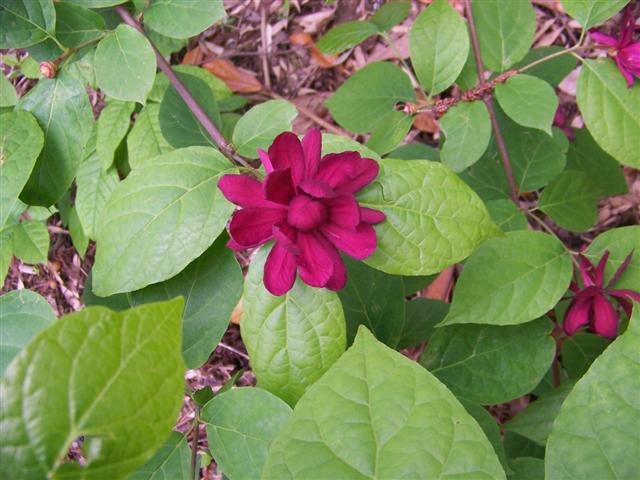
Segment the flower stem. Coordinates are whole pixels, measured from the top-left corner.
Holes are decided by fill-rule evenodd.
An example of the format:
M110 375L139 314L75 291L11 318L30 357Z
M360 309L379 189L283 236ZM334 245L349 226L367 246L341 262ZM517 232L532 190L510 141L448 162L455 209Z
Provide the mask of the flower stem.
M144 30L139 22L122 6L115 7L117 12L126 24L134 28L142 34L148 40L156 55L157 62L160 69L167 77L172 85L182 98L187 106L219 148L222 153L234 164L239 164L248 168L252 168L250 164L235 152L233 148L227 141L186 87L174 72L170 65L164 58Z
M545 62L566 54L570 54L579 50L586 48L579 43L573 47L548 55L537 60L518 69L518 73L521 73L534 67Z

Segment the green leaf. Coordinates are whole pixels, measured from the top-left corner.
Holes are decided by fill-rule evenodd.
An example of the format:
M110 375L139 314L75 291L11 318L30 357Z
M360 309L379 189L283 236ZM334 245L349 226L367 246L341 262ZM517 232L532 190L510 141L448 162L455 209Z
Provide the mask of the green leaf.
M640 422L640 378L637 374L640 367L639 334L636 326L640 320L640 308L636 302L628 331L612 343L594 362L566 399L556 419L553 430L547 441L545 464L546 478L610 478L623 479L634 478L640 469L640 458L637 454L640 443L640 431L637 427Z
M509 480L540 480L544 478L544 460L532 457L520 457L509 461L509 466L513 473L507 476Z
M18 197L29 177L43 146L44 136L34 116L27 112L18 111L6 113L0 116L0 186L0 229L4 226L17 201Z
M271 447L263 473L264 479L307 478L456 478L461 479L506 478L491 445L478 425L448 390L428 372L407 358L378 342L362 325L353 345L320 380L311 387L297 405L289 421L276 437Z
M565 399L574 386L571 384L565 384L541 396L531 403L523 410L518 413L514 418L503 424L503 428L517 433L541 445L545 445L548 437L552 430L555 419Z
M589 229L597 219L597 206L598 192L590 175L579 171L566 170L557 177L551 181L541 194L538 204L538 208L551 217L556 224L571 231L580 232Z
M558 86L563 79L576 68L577 60L571 54L564 54L548 60L526 70L526 74L542 79L554 87ZM555 45L545 47L537 48L530 50L522 60L514 65L514 68L519 69L544 57L566 50L565 48Z
M404 21L408 16L411 6L410 2L405 0L390 0L378 8L370 19L370 21L376 25L379 31L387 31Z
M412 65L421 84L430 95L436 95L450 86L459 75L466 61L469 48L469 38L464 20L453 7L449 6L446 0L436 0L419 14L414 22L410 32L410 54Z
M95 49L89 47L81 51L70 59L69 62L70 62L66 68L66 75L76 79L83 85L88 86L95 90L97 87L95 79L95 70L94 66L95 60Z
M222 1L200 0L156 0L147 3L147 7L143 9L144 22L156 31L169 37L178 38L187 38L197 35L226 16Z
M50 37L41 42L31 46L26 49L33 62L23 62L23 66L28 65L28 70L31 78L35 79L38 78L42 78L39 67L39 63L45 61L55 61L63 52L59 45Z
M127 133L131 123L130 117L134 110L136 105L134 102L124 102L115 100L108 102L104 109L103 109L97 122L97 133L96 150L100 160L102 170L107 170L113 163L115 152Z
M506 2L499 0L485 0L473 3L473 12L482 58L486 67L497 72L504 71L525 57L533 41L536 27L535 13L530 0L513 0Z
M472 102L461 102L447 111L439 123L446 140L440 152L440 158L442 162L457 172L461 171L477 162L486 150L490 141L492 129L489 114L483 102L479 101Z
M51 36L55 28L56 14L52 0L0 0L0 48L24 48L38 43Z
M87 236L94 239L101 220L102 210L108 199L119 183L119 177L115 166L103 171L101 164L101 160L95 149L95 137L93 145L80 165L76 179L76 192L75 205L79 219Z
M510 197L509 187L499 152L493 138L492 139L487 150L477 162L464 171L459 174L460 178L467 184L486 202L491 200L506 199Z
M46 263L48 258L49 242L50 241L47 227L44 222L37 220L27 220L15 226L13 230L13 251L14 255L25 263L31 264Z
M380 124L373 130L369 139L366 145L381 155L385 154L397 147L405 138L411 128L413 121L413 117L407 115L401 112L395 112L394 116L389 116L387 124Z
M277 395L290 405L294 405L307 389L319 379L344 352L346 345L346 330L343 310L337 294L328 290L310 287L298 279L291 290L282 296L273 296L263 287L263 271L268 249L263 247L253 259L246 279L243 304L244 310L241 323L241 331L259 386Z
M409 296L425 288L433 281L437 278L437 273L432 275L422 276L403 276L404 294L405 297Z
M11 107L15 105L18 101L18 96L15 88L11 82L7 78L4 74L0 73L0 107Z
M0 475L5 478L18 476L23 479L60 478L126 478L155 453L165 440L175 422L182 400L184 384L184 366L180 354L180 315L184 301L177 299L170 302L149 305L119 313L100 307L93 307L62 317L34 338L9 365L1 382L0 425L4 434L4 447L0 452ZM64 463L68 448L79 436L84 436L83 449L87 464Z
M632 258L625 271L624 271L613 286L617 289L627 289L638 290L638 285L640 285L640 253L639 249L640 241L640 226L627 226L609 230L600 234L589 246L585 254L592 262L597 263L608 249L610 255L605 268L604 284L607 285L616 270L621 266L625 259L634 249L638 251Z
M533 76L519 74L511 76L505 83L499 83L496 87L495 92L497 100L506 114L517 123L524 126L539 129L552 136L551 128L554 116L558 106L558 99L552 87L545 81Z
M572 263L561 243L553 237L542 232L528 231L516 231L507 233L504 237L490 239L484 243L472 257L468 260L456 286L456 291L450 311L442 325L461 323L470 323L500 325L515 325L528 322L543 315L555 305L567 290L572 276Z
M177 432L173 431L169 437L152 458L128 479L133 480L192 480L190 477L190 467L191 451L186 436Z
M428 339L434 331L435 325L444 319L449 309L449 304L438 300L433 300L419 297L405 303L406 313L406 317L398 344L396 349L402 349L416 346Z
M234 128L232 140L238 154L250 158L258 158L257 148L267 149L277 135L292 128L292 121L298 114L297 110L293 104L284 100L270 100L253 107L241 117Z
M467 412L476 420L491 444L496 454L507 474L509 474L506 455L503 444L500 429L496 420L486 409L479 405L459 398L459 400Z
M95 68L97 84L108 96L118 100L144 103L148 93L153 85L156 71L156 59L152 47L144 36L133 28L127 25L121 24L111 33L101 40L97 47L95 55Z
M276 435L285 425L291 414L292 410L284 401L268 392L259 388L246 387L234 389L215 397L202 409L201 416L206 425L210 449L219 467L229 479L259 479L263 469L269 447Z
M340 153L346 151L355 151L361 154L361 156L373 159L379 161L381 157L375 152L364 145L349 138L343 136L331 134L322 134L322 156L326 155L330 153Z
M108 7L126 3L127 0L64 0L68 3L70 3L82 5L88 8L97 8Z
M369 21L351 21L343 23L332 28L320 38L316 45L316 47L326 54L339 54L359 44L368 38L378 33L378 28L376 24Z
M550 335L553 325L546 317L518 326L466 325L456 325L439 328L430 338L426 349L420 359L420 363L449 387L454 393L474 402L485 405L503 403L521 396L531 391L541 380L551 365L555 356L555 341Z
M382 210L386 215L386 221L376 226L378 245L375 253L365 261L368 265L387 273L405 275L423 275L435 273L467 257L486 239L500 232L491 219L482 202L459 178L446 167L436 162L417 160L410 162L386 159L380 162L380 175L357 196L362 206Z
M36 293L25 289L8 292L0 297L0 376L11 361L19 352L38 333L55 321L56 317L51 305L42 297Z
M172 54L180 51L188 45L188 38L178 39L166 36L159 33L150 28L147 27L146 31L152 44L156 46L161 55L166 58L170 57Z
M566 338L562 345L562 352L561 356L563 365L572 380L577 380L585 374L593 362L606 348L610 344L610 340L595 334L583 333Z
M368 65L350 76L340 87L332 97L327 100L326 104L335 120L344 128L355 133L372 132L378 125L384 125L398 113L395 109L397 102L415 102L415 94L409 78L400 68L389 62L376 62Z
M73 246L74 246L82 258L84 258L89 242L89 237L85 232L82 224L77 212L75 206L70 209L69 214L68 226Z
M630 1L628 0L562 0L562 3L567 13L581 24L585 30L602 23L619 11Z
M358 329L359 325L365 325L381 341L392 348L396 348L400 340L405 322L404 286L402 277L389 275L369 267L361 261L344 257L345 264L347 269L347 282L345 288L338 292L344 312L347 328L347 334L348 344L352 343Z
M0 230L0 281L4 282L13 258L13 234L14 228L6 228Z
M439 161L439 150L427 145L420 143L410 143L402 145L395 149L386 156L389 158L411 160L420 159L424 160Z
M96 237L98 246L94 268L94 292L101 296L135 290L174 276L207 249L223 229L233 210L233 205L226 201L217 188L217 182L222 175L236 171L222 154L211 148L190 147L165 154L143 164L118 185L104 207Z
M177 65L172 67L176 73L191 75L198 78L203 81L209 86L216 101L217 102L227 99L232 96L232 91L228 88L224 82L204 68L192 65ZM164 73L160 72L156 76L153 87L148 97L148 101L161 102L166 91L170 86L170 82ZM246 104L246 98L238 97L243 99Z
M21 195L21 199L31 205L49 206L58 201L70 186L75 176L82 157L82 150L89 137L93 122L93 113L85 88L78 80L63 76L54 80L40 80L36 86L18 102L16 109L29 111L35 116L44 132L44 147L37 161L30 178Z
M640 88L627 88L627 84L612 60L602 58L597 60L585 60L577 83L577 102L586 125L596 142L608 153L621 163L634 168L640 168L640 135L636 135L640 128Z
M101 37L106 27L103 17L99 14L81 6L63 2L55 2L56 22L56 27L55 32L58 39L66 48L73 48Z
M502 199L485 202L489 212L500 228L505 232L521 230L527 230L528 224L525 214L510 200Z
M169 86L161 102L159 114L159 122L162 133L168 143L177 148L197 145L204 146L215 146L215 143L173 86ZM179 73L178 76L214 124L219 127L221 122L218 108L211 89L203 80L192 75Z
M127 144L128 161L132 169L136 169L138 165L146 160L174 150L162 134L159 121L160 107L158 104L148 103L137 117L135 122L126 140Z
M597 144L586 128L572 130L576 139L570 143L567 158L567 169L580 171L590 175L591 181L594 183L599 196L607 196L627 193L628 190L623 171L620 165Z

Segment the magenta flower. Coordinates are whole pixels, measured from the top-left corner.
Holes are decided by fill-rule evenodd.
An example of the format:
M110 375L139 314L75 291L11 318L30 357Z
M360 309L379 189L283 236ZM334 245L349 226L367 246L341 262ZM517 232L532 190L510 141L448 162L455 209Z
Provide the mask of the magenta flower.
M575 294L566 313L564 323L564 330L567 335L571 336L581 327L587 324L600 336L611 338L616 336L618 327L618 314L609 297L613 297L623 308L628 316L631 316L632 305L631 300L640 301L640 293L626 289L611 289L615 283L630 263L633 253L629 254L605 288L603 285L603 279L606 263L609 256L609 251L605 251L596 268L585 256L580 255L580 274L582 279L583 287L579 288L576 282L571 283L570 288Z
M611 49L611 54L615 60L619 69L625 78L630 88L634 83L634 77L640 77L640 42L634 42L633 37L635 26L635 20L633 14L633 9L630 4L624 11L619 34L617 38L602 33L597 31L590 31L589 34L594 41L601 45Z
M310 286L340 290L346 285L346 269L338 250L356 259L364 259L375 251L377 244L376 232L372 226L386 219L381 211L360 207L353 195L374 180L378 173L379 167L375 160L361 157L359 153L351 151L321 157L321 135L319 129L311 129L301 141L293 132L284 132L275 139L268 152L257 150L267 174L263 183L247 175L224 175L217 184L229 201L242 208L234 213L229 226L231 238L228 246L237 250L259 246L273 239L275 243L268 256L264 270L264 286L274 295L282 295L291 289L298 271L302 280Z

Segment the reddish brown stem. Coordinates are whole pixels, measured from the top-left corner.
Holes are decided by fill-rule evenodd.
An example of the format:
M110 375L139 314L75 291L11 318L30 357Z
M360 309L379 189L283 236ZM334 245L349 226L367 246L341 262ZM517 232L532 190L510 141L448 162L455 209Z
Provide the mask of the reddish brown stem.
M126 24L134 28L142 34L149 42L155 53L158 66L165 75L205 130L216 144L222 153L233 162L249 168L253 168L244 159L237 154L186 87L175 73L168 62L164 58L144 30L141 24L122 6L115 7L117 12Z
M499 150L509 186L511 199L519 207L518 193L508 153L496 116L491 97L486 96L483 100L487 108L490 118L497 145ZM484 68L481 56L480 49L471 6L471 0L464 0L465 10L468 21L473 50L476 63L478 80L480 84L484 83Z

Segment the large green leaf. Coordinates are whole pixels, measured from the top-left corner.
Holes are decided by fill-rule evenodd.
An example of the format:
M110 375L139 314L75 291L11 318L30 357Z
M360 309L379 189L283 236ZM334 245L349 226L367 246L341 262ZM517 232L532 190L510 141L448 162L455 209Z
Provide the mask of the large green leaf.
M473 12L482 58L485 66L497 72L502 72L523 58L527 53L533 41L536 27L536 19L534 10L530 0L481 0L473 3Z
M38 43L45 39L50 38L55 29L56 19L56 14L52 0L0 0L0 48L24 48Z
M628 289L637 290L640 283L640 226L627 226L609 230L600 234L589 246L585 254L595 265L608 250L610 254L605 270L604 280L605 286L610 281L614 273L622 264L627 256L635 250L635 254L625 270L614 284L614 288L619 289Z
M179 300L150 305L119 313L100 307L94 307L62 317L34 338L10 364L0 385L0 427L4 433L3 446L0 450L0 474L5 478L38 479L56 476L63 478L125 478L152 456L165 440L175 422L182 399L184 384L184 366L180 353L180 317L183 301ZM87 464L64 463L68 448L79 436L84 436L83 449Z
M253 258L245 284L241 331L259 386L277 395L291 405L295 404L307 389L319 379L344 352L346 345L346 330L343 310L337 294L328 290L309 287L298 279L291 290L282 296L272 296L263 285L263 271L268 249L263 247Z
M455 171L459 172L477 162L486 150L490 140L492 129L489 114L484 103L480 101L473 102L461 102L449 110L440 121L440 126L446 138L440 153L441 161Z
M495 91L496 99L505 113L517 123L523 126L539 129L552 136L551 127L558 104L558 99L552 87L546 82L534 76L520 74L511 76L506 82L497 85Z
M525 214L511 200L503 199L486 201L486 206L492 217L501 229L506 232L510 231L527 230L528 224Z
M556 224L571 231L580 232L588 229L594 224L597 218L597 208L598 190L589 174L580 171L566 170L548 184L539 198L538 208L551 217Z
M56 27L55 32L58 39L65 47L70 48L77 47L101 36L106 28L104 18L99 14L81 6L65 2L55 2L56 22Z
M492 200L509 199L510 195L508 182L504 170L500 154L493 138L492 139L487 150L476 163L459 174L460 178L466 183L486 202Z
M126 3L127 0L64 0L68 3L78 4L90 8L97 8L114 6L120 4Z
M594 183L599 196L607 196L627 193L627 186L622 168L612 157L600 148L586 128L572 130L576 139L570 143L569 149L567 155L567 169L580 171L590 175L592 183Z
M347 270L347 282L345 288L338 292L345 316L348 342L351 343L355 337L359 325L365 325L380 341L393 348L397 347L402 334L405 321L404 285L402 277L389 275L369 267L363 262L344 257Z
M434 327L445 318L449 308L449 304L442 301L418 297L406 303L405 307L406 311L406 316L397 349L401 349L416 346L428 339L434 331Z
M546 477L562 479L575 478L601 478L630 479L635 478L640 470L640 431L637 427L640 423L640 351L638 347L640 340L640 305L635 303L634 314L626 333L613 342L594 362L563 403L547 442L545 462Z
M132 169L136 169L139 163L143 162L148 159L170 152L174 149L167 141L163 135L160 126L159 120L160 106L154 103L148 103L139 114L126 140L127 144L128 161Z
M601 58L597 60L585 60L577 83L577 102L586 125L593 137L600 146L622 164L636 168L640 168L640 137L637 133L640 129L640 87L628 88L624 79L613 61Z
M544 462L541 458L529 457L518 457L509 461L509 466L512 471L512 473L508 475L508 480L540 480L544 478Z
M609 344L610 340L595 334L585 333L580 334L568 337L562 342L562 363L569 376L573 380L577 380L585 374L592 363L606 348Z
M44 144L44 136L34 116L27 112L17 111L6 113L0 116L0 186L0 229L4 226L11 212L14 208L20 194L29 177Z
M202 410L201 417L207 426L207 433L210 449L217 464L230 480L241 479L259 479L263 469L269 447L276 435L285 425L291 414L291 408L281 399L262 389L248 387L233 389L213 398Z
M370 20L377 26L380 31L386 31L399 24L405 20L409 13L411 6L411 2L404 0L393 0L387 2L376 10Z
M327 54L339 54L350 48L354 47L368 38L378 33L378 29L377 25L369 21L350 21L338 25L332 28L320 38L316 45L318 49Z
M432 95L436 95L450 86L456 79L460 73L466 61L469 48L469 38L464 20L446 0L436 0L418 15L410 31L410 54L413 67L422 86Z
M258 158L257 148L268 149L274 138L283 131L291 130L293 120L297 115L297 110L293 104L284 100L271 100L255 106L242 116L234 128L232 140L239 154L249 158Z
M15 88L11 82L7 78L4 74L0 73L0 107L11 107L15 105L18 101L18 96Z
M51 324L56 318L54 311L47 301L36 293L25 289L12 291L0 296L0 376L10 362L29 341L39 332Z
M573 384L566 384L542 395L530 404L513 418L504 424L503 428L517 433L541 445L545 445L548 437L552 430L555 419L565 399L573 387Z
M133 102L124 102L116 100L108 102L104 109L103 109L97 122L97 132L96 151L100 159L102 169L106 170L112 165L116 150L124 138L128 131L131 123L131 115L133 112L136 104Z
M224 228L234 206L226 201L217 188L217 182L222 175L236 171L222 154L213 149L204 147L190 147L171 152L144 163L118 185L104 207L96 237L98 245L93 274L95 293L102 296L135 290L174 276L207 249Z
M457 395L481 404L496 404L508 401L530 392L540 381L548 370L555 356L555 341L550 335L553 325L546 317L535 321L515 326L467 325L446 326L436 330L429 340L427 347L420 360L421 364L442 381Z
M263 473L264 479L309 478L418 478L499 479L505 477L493 448L476 422L445 387L428 372L407 358L379 342L361 325L354 344L317 383L310 388L297 405L290 420L278 434L271 447Z
M548 60L526 70L526 74L540 78L555 87L575 69L577 61L571 54L564 54ZM521 68L551 54L555 54L561 51L567 51L563 47L555 45L545 47L537 48L530 50L522 60L514 65L514 68Z
M397 102L415 102L415 94L409 78L400 68L389 62L378 62L370 64L358 71L347 79L331 98L327 100L326 104L335 120L347 130L358 133L371 132L379 125L385 124L398 113L395 109Z
M24 262L30 264L46 263L48 258L48 253L50 240L48 230L46 224L39 220L27 220L17 225L13 229L13 252L15 256Z
M381 160L380 173L376 180L357 195L362 206L382 210L386 215L386 221L376 226L378 245L375 253L365 261L368 265L387 273L405 275L424 275L438 272L470 255L484 240L501 232L490 217L482 201L451 170L439 163L421 160L407 162L403 160Z
M97 85L109 96L122 101L133 101L144 103L148 93L153 85L156 71L156 59L153 49L145 37L135 29L122 23L111 33L99 42L95 55L95 69Z
M489 411L480 405L458 397L458 399L466 410L478 423L489 441L492 445L497 456L508 475L510 474L507 466L507 460L503 445L502 436L497 421Z
M373 130L366 145L381 155L385 154L396 148L404 139L411 128L413 121L413 117L409 116L402 112L396 112L388 117L388 124L380 124Z
M531 231L516 231L507 233L505 237L491 239L484 243L468 261L457 283L453 302L448 315L441 324L471 323L499 325L514 325L528 322L543 315L555 305L568 288L572 274L572 263L561 243L553 237L544 233Z
M28 94L21 98L16 108L31 112L37 119L44 132L44 147L38 159L21 197L27 204L49 206L58 201L71 185L82 157L82 150L89 137L93 122L93 113L85 88L78 80L64 75L54 80L41 80Z
M630 0L562 0L562 3L567 13L581 23L584 30L586 30L605 21L623 8Z
M197 35L216 22L224 18L226 14L222 1L200 0L155 0L146 3L147 7L143 9L145 23L158 32L169 37L178 38L187 38Z
M227 100L232 96L233 92L228 88L224 82L204 68L193 65L177 65L172 67L175 72L179 74L185 74L194 76L203 81L209 86L216 101L222 103L223 100ZM156 76L153 87L148 97L148 101L161 102L164 95L171 84L168 78L163 72L159 72ZM244 97L235 96L236 99L243 99ZM240 106L244 105L243 102Z
M190 476L190 465L191 451L186 436L174 431L151 459L129 478L129 480L193 480Z

